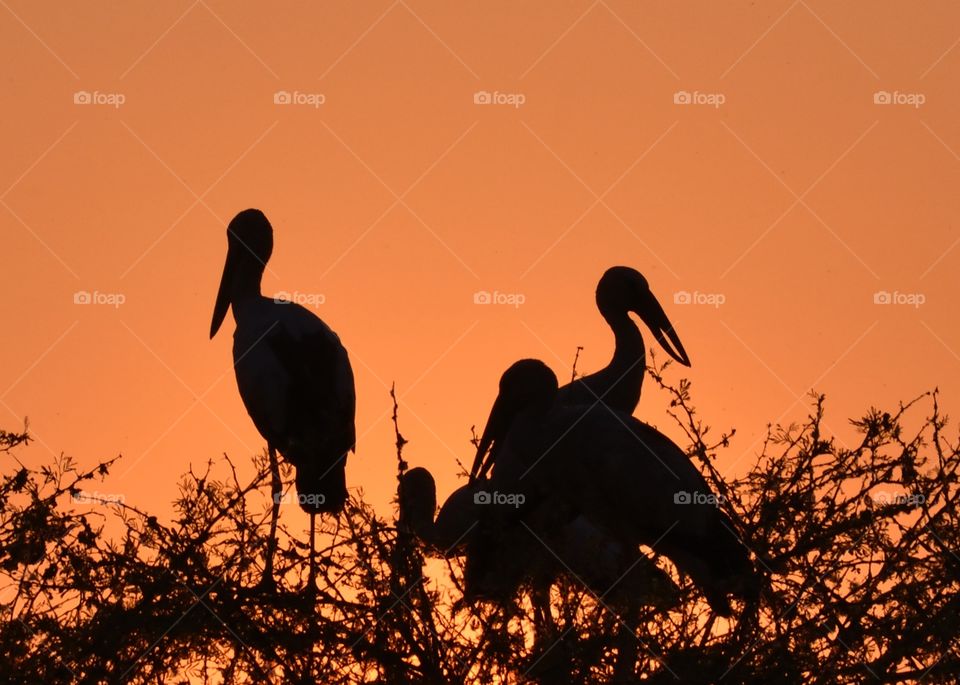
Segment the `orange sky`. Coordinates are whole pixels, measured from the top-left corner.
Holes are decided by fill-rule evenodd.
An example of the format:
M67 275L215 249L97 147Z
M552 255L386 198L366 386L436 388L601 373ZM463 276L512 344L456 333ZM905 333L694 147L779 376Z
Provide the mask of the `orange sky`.
M0 277L6 334L0 344L0 426L15 430L28 415L36 442L18 454L33 466L64 450L85 464L124 453L103 490L150 510L167 510L180 473L226 451L243 464L263 444L239 401L231 366L232 319L212 343L206 337L226 246L225 225L240 208L259 206L275 225L275 249L263 289L311 295L315 311L339 333L353 359L358 391L358 452L348 465L348 480L386 514L395 475L387 386L397 381L408 460L434 470L442 493L456 486L454 456L470 462L469 427L485 420L501 372L518 357L539 356L565 377L577 344L587 373L607 363L613 339L592 302L596 280L610 264L627 264L645 273L692 357L695 400L709 424L739 430L721 465L738 474L745 469L768 422L800 419L810 385L828 394L828 425L849 439L846 417L940 386L947 411L960 404L960 328L955 311L960 167L960 8L955 3L863 2L487 2L239 3L213 0L84 4L2 0L0 7L4 155L0 156L0 228L5 261ZM675 434L664 412L664 397L649 380L637 415ZM473 304L478 290L523 294L520 307ZM78 290L124 296L122 305L73 303ZM721 306L674 303L680 291L721 296ZM522 97L522 104L474 104L479 90ZM879 290L919 304L874 304ZM277 91L297 93L304 104L274 104ZM103 104L75 104L82 91ZM877 92L889 92L892 104L874 103ZM701 104L675 104L682 91Z

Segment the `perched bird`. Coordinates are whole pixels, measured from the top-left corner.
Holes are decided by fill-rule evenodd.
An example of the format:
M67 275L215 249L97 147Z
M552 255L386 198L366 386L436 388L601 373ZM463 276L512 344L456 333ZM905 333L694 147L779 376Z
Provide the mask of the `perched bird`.
M605 272L598 283L596 291L596 303L599 311L612 330L615 344L613 356L609 364L599 371L579 378L560 388L560 400L567 404L592 404L598 401L617 410L632 414L638 405L645 371L645 347L640 330L628 314L635 313L649 328L654 337L667 353L679 363L689 367L690 360L672 324L644 278L637 270L624 266L613 266Z
M752 562L733 524L718 506L719 501L685 453L659 431L627 414L602 407L593 409L562 404L559 400L556 375L539 360L521 360L504 372L488 425L494 439L501 447L490 483L491 490L525 498L519 508L499 507L489 510L468 543L465 579L469 591L483 595L485 586L496 581L506 558L499 541L521 527L528 527L539 535L552 529L558 522L583 516L629 550L642 544L667 557L701 589L715 613L730 615L729 596L753 597L757 587ZM550 519L543 521L543 503L549 503Z
M348 452L355 451L355 390L353 374L348 355L338 336L318 317L300 305L261 295L261 279L273 247L273 228L259 209L247 209L236 215L227 228L228 250L212 318L210 337L215 336L230 308L236 323L233 347L234 366L240 396L257 430L267 442L273 477L273 513L264 582L272 583L272 568L281 486L276 452L295 467L298 504L311 516L311 585L313 578L313 553L315 514L341 512L346 500L345 464Z
M564 404L590 406L598 404L632 415L638 405L646 368L645 344L639 328L628 315L632 312L640 317L666 352L679 363L690 367L690 360L672 324L643 276L637 270L624 266L613 266L605 272L597 285L596 294L597 307L613 332L615 345L611 361L605 368L577 379L559 389L559 398ZM471 473L471 478L484 478L488 473L497 448L492 442L492 436L486 428L482 435ZM492 449L491 460L484 462L480 455Z
M679 592L673 581L636 547L628 548L581 514L554 527L546 522L554 517L551 508L555 503L543 502L538 513L531 514L541 520L536 525L542 536L535 533L533 526L511 528L499 541L502 554L497 558L498 572L484 575L485 586L478 589L477 595L502 601L509 600L525 581L536 591L545 593L561 574L566 574L598 597L607 597L606 601L671 608L677 605ZM460 487L449 496L434 519L436 507L436 488L434 478L426 468L417 467L403 473L399 489L399 525L409 530L432 549L446 557L463 556L467 551L472 536L478 532L490 508L513 505L500 503L499 494L491 490L488 482L473 482Z

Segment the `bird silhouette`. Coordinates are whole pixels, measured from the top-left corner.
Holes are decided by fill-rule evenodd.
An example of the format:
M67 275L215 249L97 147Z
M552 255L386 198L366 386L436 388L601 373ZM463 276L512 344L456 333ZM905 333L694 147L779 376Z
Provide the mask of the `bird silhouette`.
M658 342L673 359L686 366L690 366L690 360L672 324L641 273L630 267L614 265L605 272L598 283L596 291L597 308L614 333L614 353L608 365L599 371L577 379L559 389L559 399L566 404L589 406L599 404L631 415L638 405L646 369L644 341L639 328L629 316L631 312L637 314L648 327ZM484 478L488 473L497 448L492 443L492 436L485 427L471 472L471 478ZM483 461L480 453L487 453L492 447L491 460Z
M673 608L678 602L679 590L670 578L636 547L626 547L582 514L556 525L555 502L544 501L532 516L540 520L535 525L507 529L499 541L501 553L498 557L496 573L484 574L485 585L473 595L506 602L527 582L536 592L544 592L564 573L599 597L603 597L616 590L607 601L632 605L651 605L660 608ZM437 498L434 478L426 468L416 467L405 472L401 478L399 490L399 525L409 530L438 553L447 557L463 556L491 507L499 506L488 482L474 481L458 488L448 497L434 520Z
M310 586L314 577L314 534L316 513L340 513L346 501L345 465L348 452L355 451L355 385L348 354L337 335L319 318L301 305L261 295L261 278L273 248L273 229L264 214L256 208L238 212L227 228L228 250L211 322L210 335L213 339L231 308L236 322L233 346L233 360L240 397L257 430L267 442L273 478L273 503L270 540L263 579L271 585L276 530L282 485L276 455L278 451L296 469L297 504L310 515Z
M496 582L504 556L499 541L522 525L539 533L582 515L629 549L642 544L667 557L701 589L714 612L730 616L729 595L752 598L757 586L750 557L731 521L717 505L718 500L685 453L659 431L627 414L604 407L569 406L559 401L557 376L539 360L521 360L504 372L488 425L494 440L501 446L489 485L495 491L525 498L522 507L490 507L469 540L464 578L469 592L483 596L486 586ZM544 518L544 503L549 503L549 518Z

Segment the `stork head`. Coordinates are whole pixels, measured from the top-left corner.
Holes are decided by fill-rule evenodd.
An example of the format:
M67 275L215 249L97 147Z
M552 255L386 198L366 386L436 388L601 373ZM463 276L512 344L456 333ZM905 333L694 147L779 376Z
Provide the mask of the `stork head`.
M432 475L426 468L417 467L404 472L401 477L398 490L399 524L405 526L421 539L430 542L437 500L435 480Z
M492 465L492 458L484 460L494 443L502 443L518 414L524 411L544 411L552 405L556 398L558 387L557 378L553 371L540 360L524 359L513 364L501 377L498 396L495 401L480 440L471 473L471 480L485 477Z
M637 270L624 266L615 266L608 269L599 281L596 292L597 305L603 316L608 320L632 312L638 315L649 328L658 342L673 359L686 366L690 366L690 361L677 334L662 307L650 289L647 281Z
M272 253L273 241L273 233L271 225L263 213L257 209L247 209L236 215L227 227L228 250L215 305L210 332L211 338L215 335L222 323L231 304L236 297L248 294L258 294L262 274L266 264Z
M476 493L485 486L485 482L477 481L458 487L445 501L434 519L437 501L435 480L426 468L417 467L407 471L401 476L398 492L399 515L398 525L409 529L422 541L448 557L462 554L471 538L472 532L482 517L484 507L477 502Z

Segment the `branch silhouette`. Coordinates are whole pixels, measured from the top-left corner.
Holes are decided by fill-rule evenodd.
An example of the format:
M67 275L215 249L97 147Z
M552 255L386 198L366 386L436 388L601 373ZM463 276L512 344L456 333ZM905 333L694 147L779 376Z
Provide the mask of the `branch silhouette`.
M760 598L729 619L715 617L691 583L663 558L657 563L680 584L680 603L671 610L646 605L626 623L616 606L597 598L568 573L551 588L552 640L530 639L545 630L528 587L505 606L463 603L462 558L435 559L395 518L380 516L358 496L352 494L341 517L319 522L317 592L308 592L309 549L303 531L280 518L274 591L257 586L265 563L270 513L270 468L266 453L255 456L255 476L242 482L231 458L226 454L182 475L172 514L161 517L96 488L107 478L116 459L83 469L63 454L40 468L26 468L15 457L29 440L28 432L1 432L0 529L0 681L64 683L134 682L453 683L521 682L784 683L954 682L960 661L954 642L960 629L960 510L958 479L960 445L949 434L936 389L888 410L872 408L851 423L859 438L846 447L824 432L827 399L813 394L804 423L770 427L759 453L741 478L724 477L715 466L717 454L729 447L732 430L715 437L696 412L689 382L668 383L669 369L652 360L651 378L672 397L670 413L686 435L686 448L754 556L763 586ZM399 476L414 445L401 436L396 396L391 391ZM625 624L637 642L624 644Z

